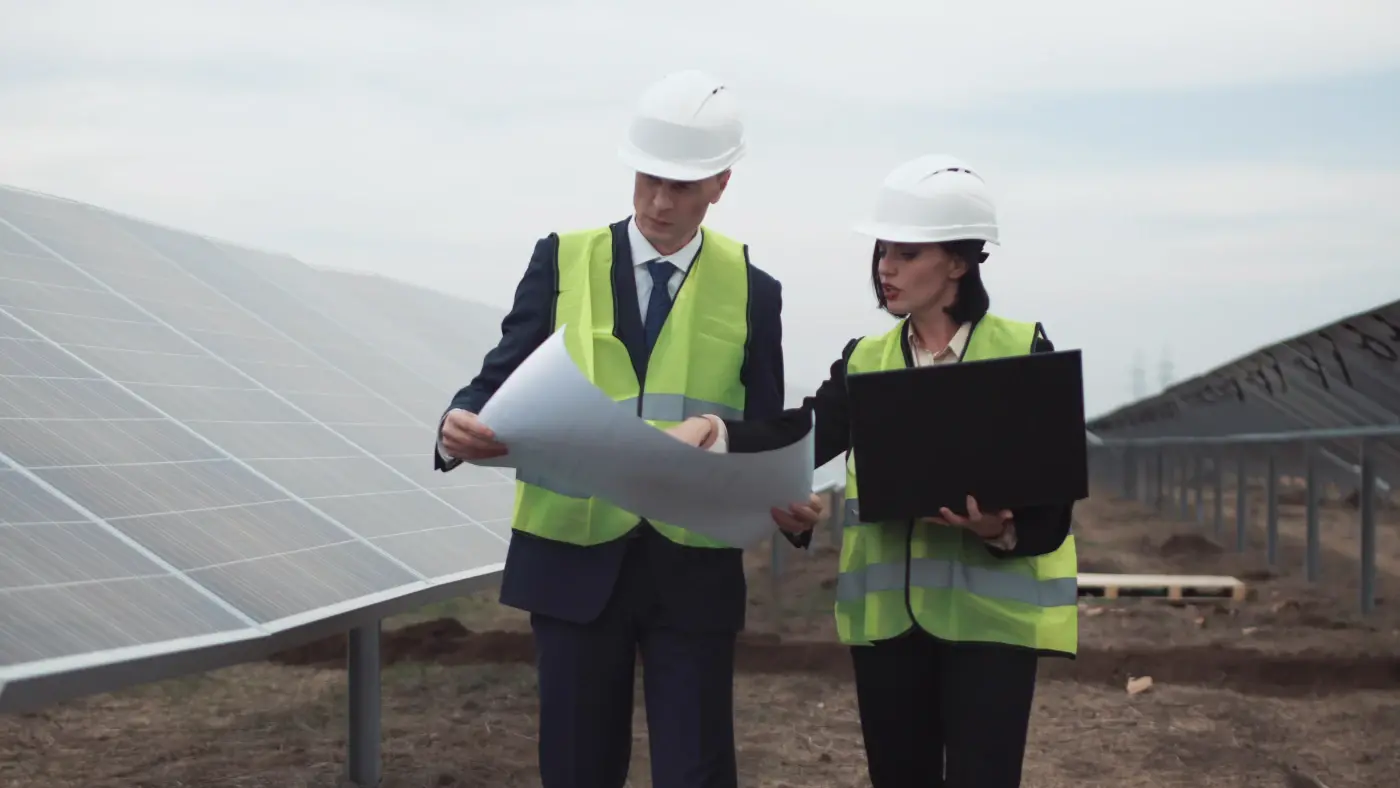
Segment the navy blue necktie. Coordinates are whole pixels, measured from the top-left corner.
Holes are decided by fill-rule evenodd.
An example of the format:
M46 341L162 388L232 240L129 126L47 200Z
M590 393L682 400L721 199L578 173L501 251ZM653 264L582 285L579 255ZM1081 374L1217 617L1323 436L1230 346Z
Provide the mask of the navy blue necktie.
M655 260L646 263L653 285L648 303L644 329L646 351L649 356L656 342L672 304L669 289L669 281L677 268L673 263L665 260Z

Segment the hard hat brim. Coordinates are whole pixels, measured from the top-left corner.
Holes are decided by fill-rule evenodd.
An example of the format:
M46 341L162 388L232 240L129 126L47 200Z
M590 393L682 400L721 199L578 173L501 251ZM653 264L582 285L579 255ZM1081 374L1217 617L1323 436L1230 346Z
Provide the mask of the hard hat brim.
M972 225L945 227L915 227L874 222L860 222L853 228L856 233L875 239L896 243L937 243L961 240L980 240L999 245L999 229L993 225Z
M700 181L718 174L732 167L745 153L743 146L722 160L703 166L686 165L664 160L647 154L628 144L622 144L618 150L619 158L634 170L663 179L686 182Z

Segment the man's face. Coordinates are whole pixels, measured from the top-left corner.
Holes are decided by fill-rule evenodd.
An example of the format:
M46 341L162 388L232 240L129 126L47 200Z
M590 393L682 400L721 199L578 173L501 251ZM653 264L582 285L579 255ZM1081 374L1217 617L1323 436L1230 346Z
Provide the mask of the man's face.
M700 181L673 181L638 172L635 177L634 190L634 217L639 230L661 254L673 253L690 241L704 220L709 206L718 202L728 184L730 172L726 171Z

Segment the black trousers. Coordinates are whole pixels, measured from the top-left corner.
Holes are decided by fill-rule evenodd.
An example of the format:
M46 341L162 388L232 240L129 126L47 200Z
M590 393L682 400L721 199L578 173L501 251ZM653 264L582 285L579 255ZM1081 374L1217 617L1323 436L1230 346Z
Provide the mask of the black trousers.
M535 642L540 704L539 753L541 782L544 788L622 788L627 783L633 738L634 674L640 654L650 746L652 784L657 788L737 788L733 716L733 689L736 634L734 630L681 630L673 624L656 589L655 565L647 557L657 547L652 537L634 539L630 542L615 589L600 617L588 623L577 623L535 613L531 618Z
M860 716L872 788L1015 788L1019 787L1038 664L1037 653L997 645L944 643L917 629L892 640L852 648Z

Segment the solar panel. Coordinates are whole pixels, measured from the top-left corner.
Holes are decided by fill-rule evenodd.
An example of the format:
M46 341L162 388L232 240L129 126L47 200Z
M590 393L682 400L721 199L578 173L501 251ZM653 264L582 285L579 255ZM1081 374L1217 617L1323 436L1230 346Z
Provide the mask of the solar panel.
M502 311L426 290L385 277L315 269L304 265L289 265L273 256L257 254L237 255L238 262L305 307L327 314L354 314L356 319L341 328L412 370L439 395L427 404L426 411L434 422L442 414L442 392L451 392L464 385L499 338ZM438 295L437 299L424 298L424 294Z
M846 453L843 452L814 470L813 489L824 489L844 488L846 480ZM804 398L813 396L818 387L788 380L785 383L785 408L796 408L802 406Z
M461 547L469 547L477 557L482 549L504 550L514 496L508 472L473 467L449 476L433 473L428 457L434 428L448 397L481 358L461 355L456 379L446 389L440 376L435 380L402 362L411 349L391 327L382 325L371 334L352 327L377 320L373 310L364 308L341 319L327 316L325 307L296 298L281 287L280 280L302 265L288 259L225 245L216 246L202 239L128 221L132 233L179 264L188 273L235 299L246 312L316 359L317 366L262 371L263 378L274 391L285 375L300 375L284 384L296 390L287 397L374 457L380 465L415 487L377 500L427 520L448 516L440 510L445 503L495 532L501 539L480 543L479 530L462 524L451 536ZM472 556L452 556L446 533L424 544L431 548L420 560L455 560ZM458 350L463 342L443 333L439 344ZM395 353L379 352L374 345L389 342ZM372 460L360 461L361 472L376 465ZM345 518L366 516L357 506ZM230 346L225 354L239 352Z
M7 459L0 467L0 632L0 664L9 665L101 649L105 650L142 645L150 642L210 635L251 625L246 617L115 528L61 500L43 481L18 469Z
M461 386L462 358L471 359L470 369L478 369L480 360L500 336L500 325L506 313L501 310L444 293L418 287L381 276L338 272L315 272L318 276L306 279L308 286L297 294L308 299L329 298L334 303L361 301L372 304L375 313L422 340L441 346L440 337L457 333L466 341L452 347L452 368L448 385ZM523 256L515 263L523 271L527 258Z
M1393 301L1260 348L1152 396L1137 400L1091 420L1088 428L1103 439L1149 438L1161 436L1219 436L1389 425L1395 423L1400 410L1400 301ZM1361 460L1360 441L1327 439L1316 441L1322 455L1345 478L1354 478ZM1374 438L1368 442L1371 458L1385 477L1400 474L1400 440ZM1307 457L1301 444L1279 447L1260 444L1248 450L1260 458L1274 452L1284 474L1301 473Z
M118 660L121 647L169 651L194 638L270 633L370 603L497 572L504 557L514 486L500 471L473 467L449 476L431 473L429 441L448 392L343 328L356 318L306 307L245 265L273 257L150 225L78 204L0 188L0 557L0 685L51 673L61 666Z

